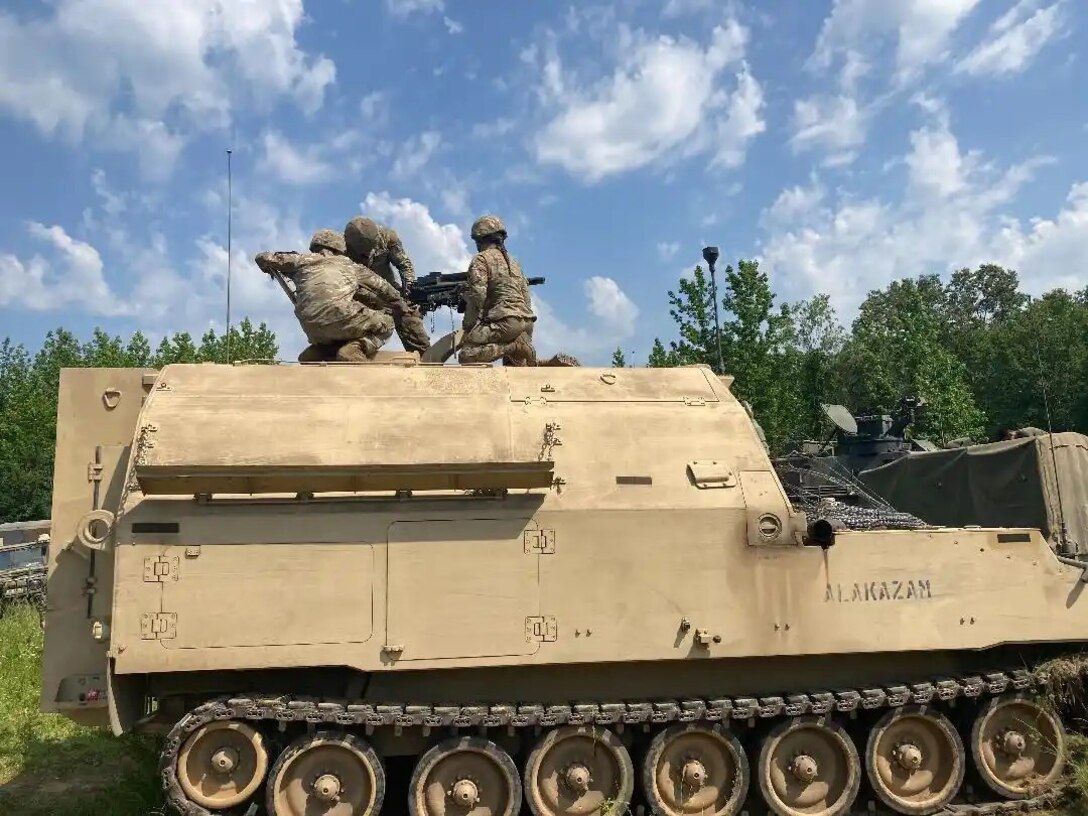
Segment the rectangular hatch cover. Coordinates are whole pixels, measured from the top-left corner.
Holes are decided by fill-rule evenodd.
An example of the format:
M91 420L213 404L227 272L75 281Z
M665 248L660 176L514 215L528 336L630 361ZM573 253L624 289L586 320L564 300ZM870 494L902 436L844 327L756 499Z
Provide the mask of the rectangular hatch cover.
M530 518L476 520L442 520L394 523L389 530L389 566L387 650L395 651L399 661L457 658L514 656L535 653L541 641L526 635L526 619L539 615L538 553L525 545L525 531L536 527Z

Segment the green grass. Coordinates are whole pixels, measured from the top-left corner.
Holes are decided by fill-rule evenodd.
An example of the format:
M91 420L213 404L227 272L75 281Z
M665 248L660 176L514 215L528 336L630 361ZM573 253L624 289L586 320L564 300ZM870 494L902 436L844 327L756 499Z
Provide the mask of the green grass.
M60 716L39 713L39 703L42 638L37 611L28 607L17 607L0 616L0 813L9 816L146 816L162 811L162 799L156 765L158 749L153 739L136 737L115 738L110 732L80 726Z

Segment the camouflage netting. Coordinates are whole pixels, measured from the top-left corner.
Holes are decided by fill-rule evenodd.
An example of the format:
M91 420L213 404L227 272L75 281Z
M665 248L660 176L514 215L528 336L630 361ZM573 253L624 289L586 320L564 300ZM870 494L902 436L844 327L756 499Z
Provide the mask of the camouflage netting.
M800 455L775 460L775 468L790 500L796 509L805 512L809 519L824 518L841 524L849 530L898 529L917 529L930 526L916 516L898 511L866 487L836 461Z

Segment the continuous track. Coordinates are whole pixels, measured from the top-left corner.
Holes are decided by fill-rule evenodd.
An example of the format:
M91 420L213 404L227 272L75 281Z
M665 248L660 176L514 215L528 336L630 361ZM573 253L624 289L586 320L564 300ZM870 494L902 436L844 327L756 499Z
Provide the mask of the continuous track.
M792 718L824 718L847 725L860 720L867 734L866 712L875 712L872 718L913 705L944 712L959 722L967 749L964 764L971 766L970 712L983 709L990 698L1026 699L1042 678L1023 669L978 675L938 678L912 683L829 691L815 691L757 698L726 697L549 704L421 705L409 703L381 704L280 695L223 697L206 702L188 713L169 731L159 767L170 804L184 816L263 813L264 794L258 791L247 804L231 810L209 811L187 798L178 779L178 756L187 739L207 724L218 722L243 723L274 736L276 731L289 732L288 740L307 730L351 735L363 745L375 732L385 729L402 736L415 729L434 743L447 736L525 735L525 749L539 742L552 729L564 726L594 726L620 734L627 730L656 732L678 723L702 724L721 732L742 732L790 722ZM980 816L1035 811L1051 806L1061 794L1057 786L1028 798L1009 800L991 795L988 801L971 801L965 784L953 802L939 809L938 813L960 816ZM878 799L862 788L849 813L892 813ZM748 791L748 813L760 794L756 771L758 749L747 749L752 769ZM857 773L865 777L865 740L855 738L856 748L862 752ZM386 796L385 812L401 816L403 804ZM636 763L635 780L642 779Z

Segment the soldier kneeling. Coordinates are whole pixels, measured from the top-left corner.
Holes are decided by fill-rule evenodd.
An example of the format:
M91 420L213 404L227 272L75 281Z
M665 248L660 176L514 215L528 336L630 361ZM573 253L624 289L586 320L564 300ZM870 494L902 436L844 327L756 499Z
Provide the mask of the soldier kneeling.
M517 261L508 254L504 243L508 233L498 216L486 215L476 220L471 229L471 236L476 244L477 252L470 263L463 293L465 304L462 345L457 358L460 363L489 363L502 358L505 365L536 365L536 357L532 339L532 333L536 318L532 310L527 281Z
M399 300L399 293L370 270L347 258L344 236L336 231L324 229L313 233L308 253L288 252L264 252L256 256L255 262L265 273L278 272L293 281L295 294L294 312L310 344L298 357L299 362L339 361L356 362L372 359L393 333L394 323L392 313ZM374 307L385 304L385 309Z

